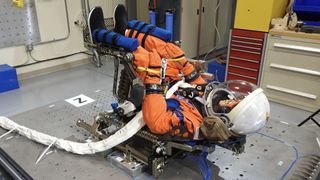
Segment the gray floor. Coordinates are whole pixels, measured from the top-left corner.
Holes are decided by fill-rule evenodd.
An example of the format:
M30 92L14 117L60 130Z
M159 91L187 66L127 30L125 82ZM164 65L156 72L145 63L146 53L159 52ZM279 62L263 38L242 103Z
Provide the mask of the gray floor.
M311 113L297 109L285 106L275 103L271 103L271 117L268 126L262 131L262 135L257 134L249 137L246 148L246 153L236 156L231 152L224 149L218 149L207 158L214 163L214 171L216 179L253 179L279 179L283 173L294 159L294 151L292 147L271 138L276 138L292 145L299 150L299 155L305 155L320 152L320 148L315 141L315 137L320 137L319 128L311 123L307 123L304 127L300 128L295 126ZM85 134L85 132L80 132L72 128L72 124L67 124L68 130L61 128L55 132L54 125L61 126L61 124L54 122L44 114L38 119L29 120L23 118L29 114L38 113L33 109L48 105L58 101L57 105L64 99L69 98L82 93L98 93L111 94L112 84L113 64L110 62L105 62L103 68L97 69L91 64L85 65L72 69L53 73L23 81L22 80L20 89L0 94L0 115L18 118L21 123L25 123L32 127L37 127L49 133L59 135L65 138L74 139L70 134ZM99 179L103 178L112 179L132 179L122 171L106 162L103 158L103 154L99 154L92 156L79 156L70 154L63 151L56 151L41 161L37 166L34 163L44 147L19 136L15 136L11 139L0 140L0 146L7 150L9 154L31 174L38 179ZM186 160L171 160L169 166L159 179L198 179L201 177L195 167L193 167L192 162L188 164ZM135 179L141 179L152 178L145 174ZM262 167L269 167L265 170L258 170ZM2 128L0 134L5 132ZM103 107L108 106L104 103ZM27 113L19 114L23 112Z
M3 93L0 93L0 115L6 116L10 116L29 110L63 99L67 98L85 91L89 91L99 89L103 89L112 90L113 68L113 63L110 61L105 61L104 66L100 69L98 69L92 64L85 65L72 69L56 72L42 76L37 77L20 82L20 89L7 92Z

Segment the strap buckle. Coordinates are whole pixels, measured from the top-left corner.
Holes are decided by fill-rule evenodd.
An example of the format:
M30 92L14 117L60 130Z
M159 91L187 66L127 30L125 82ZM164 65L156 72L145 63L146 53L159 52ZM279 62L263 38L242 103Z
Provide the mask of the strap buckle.
M162 82L165 82L166 71L167 65L167 59L163 58L160 60L162 61L161 65L160 78L160 82L162 85Z

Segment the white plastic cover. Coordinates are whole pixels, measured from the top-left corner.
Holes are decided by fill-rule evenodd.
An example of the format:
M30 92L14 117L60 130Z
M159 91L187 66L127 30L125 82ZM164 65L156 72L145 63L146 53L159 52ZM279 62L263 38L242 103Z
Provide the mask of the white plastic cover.
M231 80L223 83L215 82L208 84L205 91L204 95L205 105L205 111L207 116L222 116L227 117L230 121L226 122L229 128L235 133L243 135L249 134L257 131L264 127L266 123L270 113L270 108L268 100L264 93L262 89L251 83L245 81L237 80ZM235 106L226 106L220 105L229 102Z
M245 135L256 132L265 126L266 123L269 117L270 111L270 106L267 98L263 92L264 91L260 88L254 91L245 98L236 106L227 115L232 123L233 124L230 129L234 132L238 134Z
M112 135L106 139L101 141L96 142L84 143L80 143L66 140L51 136L35 130L30 129L24 126L22 126L9 119L5 117L0 116L0 126L5 129L10 130L15 129L19 134L39 143L46 145L52 144L56 147L63 150L77 154L93 154L97 152L102 152L112 148L116 146L125 141L137 133L145 124L142 115L141 110L135 117L122 128Z

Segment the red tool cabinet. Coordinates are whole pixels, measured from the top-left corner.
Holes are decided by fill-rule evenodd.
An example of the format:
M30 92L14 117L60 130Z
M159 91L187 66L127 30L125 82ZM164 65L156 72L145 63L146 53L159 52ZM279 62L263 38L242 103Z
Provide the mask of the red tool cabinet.
M226 80L243 80L259 85L260 76L262 68L263 62L263 58L267 33L263 32L251 31L248 30L232 29L230 35L227 67Z

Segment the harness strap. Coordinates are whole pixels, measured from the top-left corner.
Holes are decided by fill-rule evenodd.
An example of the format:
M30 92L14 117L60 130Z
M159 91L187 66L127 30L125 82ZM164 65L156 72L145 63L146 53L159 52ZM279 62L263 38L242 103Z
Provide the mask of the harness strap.
M139 72L150 72L156 74L160 74L160 70L154 70L152 69L139 66L137 68L136 66L136 71Z
M161 66L149 66L149 68L159 68L159 69L163 67Z
M166 60L173 62L178 62L183 60L186 58L183 56L181 57L169 59Z
M145 85L146 89L146 94L163 94L163 90L161 86L162 85L156 84L147 84Z
M147 75L150 77L160 78L160 76L159 75L149 74ZM159 80L159 82L160 82L160 81Z
M189 62L187 60L183 65L184 68Z

